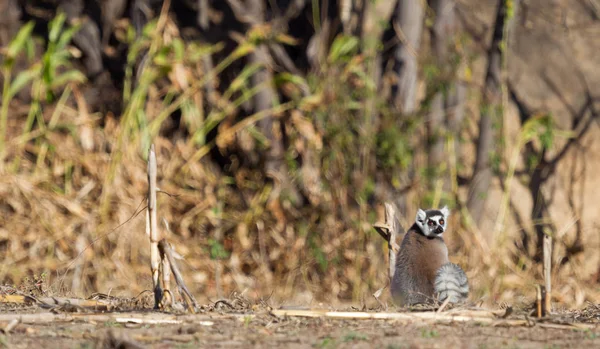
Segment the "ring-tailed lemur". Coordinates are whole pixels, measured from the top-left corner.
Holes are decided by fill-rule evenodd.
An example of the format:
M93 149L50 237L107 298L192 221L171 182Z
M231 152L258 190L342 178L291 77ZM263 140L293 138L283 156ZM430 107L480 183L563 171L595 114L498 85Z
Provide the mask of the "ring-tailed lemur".
M449 262L447 248L442 236L446 229L448 217L450 213L448 207L437 210L418 210L415 222L405 235L396 259L396 267L391 286L392 297L401 305L410 305L420 303L427 303L436 298L442 302L448 298L449 302L456 303L466 300L469 290L468 281L466 275L460 266Z

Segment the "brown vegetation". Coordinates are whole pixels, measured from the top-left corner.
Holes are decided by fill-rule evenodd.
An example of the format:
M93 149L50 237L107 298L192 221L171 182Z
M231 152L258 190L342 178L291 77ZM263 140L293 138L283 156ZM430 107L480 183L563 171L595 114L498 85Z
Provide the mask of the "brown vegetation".
M598 146L596 108L600 75L593 73L590 61L597 56L591 34L569 24L573 17L595 29L599 24L595 8L558 1L546 6L544 1L429 1L425 8L423 1L262 1L58 1L0 0L0 36L3 86L0 119L0 246L3 258L0 280L15 285L36 277L42 294L66 293L80 296L98 292L130 297L153 287L148 240L144 233L147 184L146 163L150 144L155 143L158 169L158 226L177 254L186 258L179 264L194 295L212 299L238 291L250 297L309 303L316 301L377 303L371 294L387 284L386 245L372 226L384 218L384 202L392 202L400 209L403 227L413 219L416 208L448 204L453 210L449 240L453 261L462 265L471 281L472 300L489 303L530 301L542 278L543 236L551 235L554 243L553 297L560 306L578 306L598 298L598 223L590 190L594 166L587 158ZM574 49L568 60L548 53L554 49ZM567 27L567 40L556 28ZM536 60L529 50L538 44ZM415 17L405 15L416 6Z

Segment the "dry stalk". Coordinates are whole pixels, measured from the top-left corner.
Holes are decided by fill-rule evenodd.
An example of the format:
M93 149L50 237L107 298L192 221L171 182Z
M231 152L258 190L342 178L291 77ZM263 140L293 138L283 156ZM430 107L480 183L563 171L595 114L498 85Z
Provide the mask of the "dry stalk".
M439 313L441 313L449 303L450 299L449 297L444 300L446 301L444 301L436 312Z
M153 287L155 298L155 308L158 308L161 303L163 295L159 280L159 256L158 243L160 238L157 221L157 200L156 196L157 188L157 163L154 144L152 144L150 148L148 159L148 194L147 223L146 231L149 235L151 248L150 254L151 260L151 268Z
M195 310L198 306L197 302L195 298L189 290L184 281L181 273L174 258L172 249L166 240L162 239L159 243L158 246L163 263L167 260L167 265L170 265L171 270L173 273L176 282L178 286L183 299L187 307L191 312L195 312Z
M167 306L171 305L173 301L173 297L170 288L170 283L171 267L168 259L164 257L164 256L161 250L161 270L162 278L163 298L161 301L161 306ZM160 252L160 245L159 250Z
M536 317L540 318L545 317L549 314L549 308L547 308L547 304L549 303L545 286L541 285L536 285Z
M552 237L548 234L544 234L543 245L543 269L545 285L546 294L545 295L545 309L549 314L552 310L551 299L551 269L552 247Z

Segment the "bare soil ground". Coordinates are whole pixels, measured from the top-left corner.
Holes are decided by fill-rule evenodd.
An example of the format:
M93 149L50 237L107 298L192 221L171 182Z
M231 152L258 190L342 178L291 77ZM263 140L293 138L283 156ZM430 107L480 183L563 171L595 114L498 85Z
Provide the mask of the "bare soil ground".
M103 312L57 307L50 309L42 309L37 306L20 307L4 304L0 307L0 327L5 333L0 335L0 346L12 348L180 348L213 347L217 348L236 347L331 348L579 348L600 347L600 307L592 305L585 311L562 313L559 321L542 322L533 320L525 326L513 326L502 320L489 324L474 322L446 322L399 320L364 320L332 319L323 317L311 318L291 316L275 316L266 306L252 305L243 309L238 306L230 307L231 303L205 306L199 314L179 314L143 309L137 311ZM20 322L6 334L6 327L17 318ZM523 314L512 319L528 319Z

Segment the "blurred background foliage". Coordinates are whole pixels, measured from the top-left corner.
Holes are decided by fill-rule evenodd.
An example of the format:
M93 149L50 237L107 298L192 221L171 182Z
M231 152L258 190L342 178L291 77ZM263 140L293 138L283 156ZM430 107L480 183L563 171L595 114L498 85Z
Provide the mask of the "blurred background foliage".
M545 233L553 237L555 300L567 306L581 305L599 294L598 220L585 204L594 197L584 189L594 178L589 158L596 118L595 74L588 74L597 52L587 28L598 28L600 18L594 1L568 1L466 0L268 0L152 0L36 1L1 0L0 22L2 101L0 112L0 248L3 258L0 281L15 284L43 274L47 284L41 292L86 295L99 291L128 297L151 287L148 238L144 235L145 162L150 144L156 144L159 170L159 213L163 233L185 259L183 270L196 295L210 299L237 292L284 302L357 302L377 304L370 294L387 284L386 246L371 226L382 219L384 201L398 206L407 229L418 209L448 205L453 211L448 239L452 260L461 264L472 282L473 299L491 303L520 300L534 295L533 284L541 282L541 241ZM568 89L551 74L565 70L581 89ZM543 50L572 50L559 59ZM545 45L537 51L539 61L527 56L536 44Z

